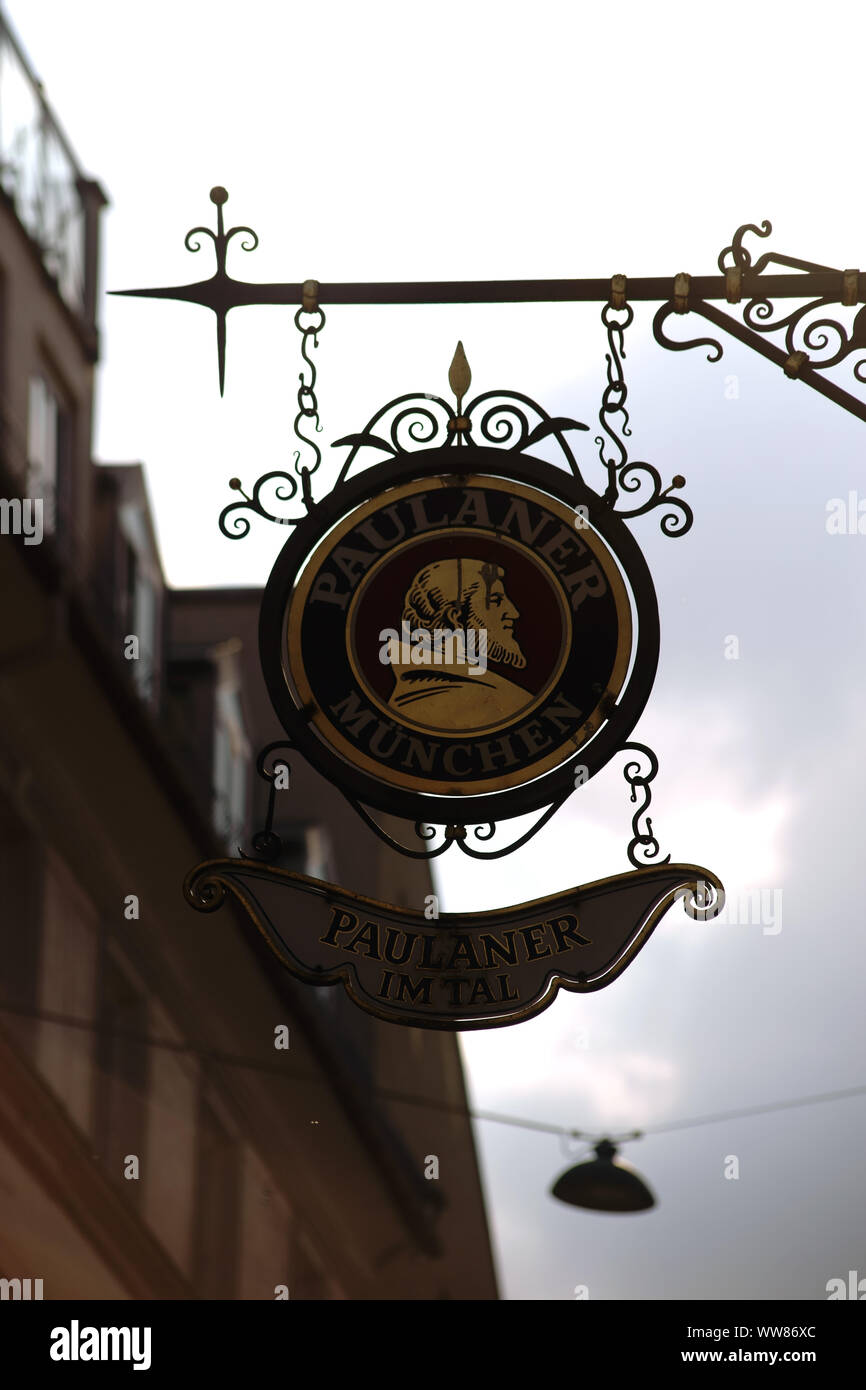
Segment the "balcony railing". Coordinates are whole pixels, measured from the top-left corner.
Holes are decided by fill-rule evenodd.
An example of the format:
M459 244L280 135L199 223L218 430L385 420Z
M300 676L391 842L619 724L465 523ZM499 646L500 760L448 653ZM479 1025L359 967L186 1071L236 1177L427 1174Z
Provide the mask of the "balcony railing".
M87 328L93 328L95 315L97 249L96 244L98 209L106 202L97 185L84 177L63 132L45 100L41 88L4 16L0 13L0 188L10 201L20 222L33 242L62 299Z

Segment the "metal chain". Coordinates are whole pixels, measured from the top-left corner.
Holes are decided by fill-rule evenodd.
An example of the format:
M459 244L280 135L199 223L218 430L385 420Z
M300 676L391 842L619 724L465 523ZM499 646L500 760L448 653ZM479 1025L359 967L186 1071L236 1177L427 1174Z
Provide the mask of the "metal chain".
M304 503L309 508L313 504L309 478L317 470L321 462L321 449L315 440L307 437L302 431L302 422L312 421L315 434L323 431L319 418L319 408L315 388L317 375L316 366L309 353L310 339L314 348L319 347L318 336L327 321L324 312L318 305L318 282L306 281L303 286L303 303L294 318L295 326L302 335L301 354L310 376L307 381L304 367L299 374L299 387L297 395L298 410L293 425L294 434L300 443L313 450L314 462L309 465L300 463L302 451L298 449L294 451L295 470L301 478Z
M605 438L597 435L595 442L599 449L599 457L608 474L608 485L603 497L608 506L613 507L618 499L618 476L628 462L627 449L612 422L612 417L619 415L622 419L619 427L623 436L628 437L631 433L626 402L628 394L622 359L626 356L624 344L624 332L631 325L634 315L630 304L622 302L616 304L612 302L604 305L601 312L602 322L607 331L608 351L606 355L607 379L599 412L599 422L617 452L618 458L611 455L605 457ZM613 315L625 314L621 321Z

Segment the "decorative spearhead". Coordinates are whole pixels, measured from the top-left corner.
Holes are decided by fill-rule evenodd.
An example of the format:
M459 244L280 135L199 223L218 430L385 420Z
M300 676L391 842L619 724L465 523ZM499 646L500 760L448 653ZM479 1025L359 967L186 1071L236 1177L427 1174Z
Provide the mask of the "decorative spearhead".
M457 400L457 414L461 415L463 398L468 391L471 383L471 373L462 342L459 340L448 373L450 386Z

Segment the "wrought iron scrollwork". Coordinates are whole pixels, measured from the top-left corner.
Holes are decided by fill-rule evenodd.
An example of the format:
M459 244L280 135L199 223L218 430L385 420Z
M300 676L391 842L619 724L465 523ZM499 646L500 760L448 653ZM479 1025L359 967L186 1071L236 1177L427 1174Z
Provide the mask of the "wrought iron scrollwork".
M404 844L383 828L364 805L344 791L346 799L370 830L384 843L404 857L419 860L431 860L439 857L455 844L470 858L484 861L502 858L527 844L558 812L573 793L573 788L544 809L533 825L514 841L492 850L477 849L470 838L485 842L493 839L500 828L494 820L471 828L459 822L436 825L417 820L412 827L416 839L429 847L417 848ZM632 817L633 837L626 851L630 862L636 869L655 862L670 863L670 855L659 861L660 846L653 831L651 818L647 814L651 801L650 784L658 773L658 758L646 745L627 742L620 751L641 755L648 763L647 768L634 758L625 764L623 774L631 789L631 801L636 802L639 789L644 798ZM271 761L273 753L291 751L291 740L281 739L268 744L259 752L256 762L257 773L268 783L269 791L265 825L252 837L253 855L241 855L271 863L278 861L284 849L282 839L273 829L278 774L281 767L290 770L286 757ZM215 899L207 902L208 910L218 907L224 895L219 885L215 885ZM708 905L696 901L696 911ZM441 834L439 844L430 844Z
M752 266L751 252L743 245L743 238L749 232L761 238L767 238L772 232L771 223L765 219L760 226L753 224L742 224L734 234L731 245L725 248L720 252L717 263L719 269L723 274L730 268L745 270ZM733 266L729 267L726 263L730 255ZM806 269L806 262L801 265Z
M210 865L201 873L201 866L197 866L187 877L184 886L184 893L200 912L212 912L218 910L226 899L227 889L217 872L208 872Z
M189 252L196 253L201 249L201 241L193 239L204 236L210 238L215 252L216 270L208 284L212 293L202 301L212 308L216 316L217 332L218 366L220 394L224 394L225 380L226 334L226 317L230 304L226 304L222 293L223 289L230 281L226 268L228 245L237 234L249 239L240 242L243 251L252 252L259 246L258 234L250 227L243 225L234 226L226 232L224 226L223 208L228 199L228 193L222 186L211 188L210 199L217 209L217 231L202 225L190 229L185 236L184 245Z
M310 340L313 347L318 347L318 335L325 323L325 314L312 297L295 313L294 322L301 335L301 354L305 365L300 372L297 396L298 409L293 424L294 436L305 448L313 450L313 463L301 464L302 449L294 450L293 455L296 478L284 470L273 470L260 477L254 485L252 496L247 495L239 478L231 478L229 486L242 494L244 501L231 503L223 509L219 519L220 530L228 539L244 539L250 530L250 521L246 513L251 512L276 524L290 526L298 524L303 518L282 516L263 500L262 489L273 485L273 500L279 503L290 503L297 494L300 479L302 501L308 514L314 507L310 478L320 465L322 456L318 443L303 432L303 426L309 421L315 433L322 432L315 388L317 375L315 362L309 354Z
M442 826L416 821L412 828L417 840L431 847L420 849L405 845L383 828L362 803L344 791L344 796L355 811L380 840L405 857L426 860L437 858L456 843L465 854L477 859L491 859L501 857L524 844L536 834L565 801L565 796L545 810L536 823L515 842L494 851L478 851L467 843L469 832L467 826L460 823L450 823ZM253 855L241 855L247 858L256 858L268 863L275 863L283 853L284 846L281 838L273 829L277 789L277 777L281 767L288 769L290 776L290 765L284 755L274 761L271 756L280 750L284 753L294 747L289 739L281 739L268 744L259 753L256 760L256 771L269 785L268 803L264 827L252 836ZM494 821L474 828L474 837L482 841L492 839L498 829ZM441 843L430 846L430 842L437 839L441 830Z
M443 854L455 843L466 856L479 860L490 860L502 858L525 844L534 837L560 808L571 793L566 794L544 810L535 823L516 840L494 850L479 850L472 845L468 827L460 822L437 825L416 821L412 831L418 840L430 842L442 834L441 842L428 849L417 849L403 844L382 827L364 806L354 798L343 792L350 805L379 839L406 858L431 860ZM489 842L498 832L497 822L488 822L472 827L472 839Z
M258 247L259 241L257 233L251 227L240 225L233 227L226 232L224 226L223 207L229 196L223 187L214 187L210 193L210 199L217 209L217 231L202 225L189 229L183 242L187 250L196 253L201 249L201 242L193 242L193 238L205 236L210 238L215 252L217 268L215 274L221 277L226 275L227 246L236 235L243 234L251 240L241 242L242 249L248 252L254 251Z
M698 879L693 888L689 885L676 895L682 901L685 912L692 920L704 922L714 919L720 914L725 905L725 890L718 879L708 877Z
M247 855L243 857L260 859L268 863L273 863L280 857L284 848L282 840L273 828L277 788L277 778L281 768L285 768L290 779L291 771L290 765L284 756L277 761L270 763L271 755L278 750L291 750L293 745L287 738L271 742L259 752L256 762L256 771L268 784L269 788L267 812L264 828L253 835L252 842L254 855Z
M550 417L542 407L521 392L489 391L476 396L465 408L459 399L456 408L441 397L427 393L409 393L397 398L378 411L361 431L336 440L333 447L350 446L350 452L341 469L337 484L345 481L361 448L372 448L393 456L415 448L467 445L477 416L477 441L520 453L550 436L556 440L572 473L579 482L583 481L575 456L564 436L567 431L589 429L587 425L568 417Z
M364 806L350 795L344 793L348 802L368 827L385 844L407 858L422 860L430 860L436 858L449 848L453 837L446 834L441 844L429 849L415 849L400 842L380 825ZM417 839L424 841L435 839L437 832L437 827L416 821L413 826L413 831Z
M621 751L635 753L646 759L648 766L645 770L640 761L633 759L626 763L622 773L631 788L630 800L636 803L638 790L642 792L642 801L632 817L633 837L627 849L628 858L634 867L639 868L657 861L661 864L670 863L670 855L659 861L660 845L653 831L651 817L647 814L651 801L651 784L658 772L658 759L652 750L645 745L635 742L623 744Z
M562 806L572 793L570 791L544 810L536 822L518 839L499 849L490 851L481 851L474 848L464 840L460 842L460 848L466 855L474 859L487 860L502 858L520 848L536 835ZM483 840L492 839L497 830L496 824L491 822L484 826L476 827L474 833L476 838Z
M814 313L830 304L842 304L845 275L856 278L857 272L839 272L839 295L816 297L773 322L773 304L768 298L754 295L744 307L743 322L757 333L769 333L785 329L785 347L790 357L806 349L810 368L822 370L835 366L855 351L866 354L866 308L859 308L849 333L843 324L832 318L811 319ZM749 284L770 265L782 266L806 272L833 272L831 267L767 251L752 265L750 252L741 244L747 231L764 239L772 233L771 223L765 220L760 228L752 223L739 228L730 246L721 251L718 264L723 273L727 271L726 259L730 256L734 268L743 272L750 271ZM865 382L866 355L853 365L853 375L859 382ZM812 354L824 352L835 340L837 345L827 356L818 359ZM856 303L856 284L850 303Z
M664 331L664 325L670 315L679 312L671 301L662 305L657 311L653 319L653 332L655 340L666 349L673 351L684 351L707 346L710 350L707 354L707 362L718 362L723 354L723 347L717 339L702 337L683 340L669 338ZM700 311L694 303L691 308Z
M303 517L281 517L262 499L262 490L272 485L275 501L289 503L298 493L298 480L282 470L274 470L261 476L254 486L252 496L246 494L239 478L230 479L229 487L241 493L245 501L228 504L223 510L219 518L219 528L228 539L244 539L252 527L249 518L245 513L252 512L269 521L284 525L296 525Z
M813 375L834 367L856 354L851 370L856 381L866 384L866 306L862 302L859 271L844 270L767 250L754 261L744 239L747 234L764 239L772 233L771 223L765 219L761 225L747 223L738 228L730 243L720 254L717 265L725 277L727 303L738 304L745 299L741 321L698 298L686 306L783 367L787 377L800 378L861 417L866 418L864 404L842 388ZM803 273L804 280L830 279L831 292L815 295L804 288L803 300L794 309L776 318L773 299L763 291L759 278L768 267L780 267ZM724 352L719 339L700 338L678 341L668 337L664 327L671 314L684 312L672 299L659 308L652 323L655 340L662 346L677 352L705 345L711 349L707 360L718 361ZM858 308L849 327L835 315L822 313L829 306ZM754 335L783 334L784 349ZM796 275L784 291L787 298L796 297Z
M672 537L686 534L693 522L693 512L682 498L671 497L671 492L686 485L682 475L676 475L667 487L663 487L660 472L652 465L643 461L630 461L623 438L631 435L627 405L628 389L625 380L623 362L625 356L624 333L633 321L633 311L629 303L618 309L607 303L600 314L607 332L608 350L606 355L607 379L599 412L599 422L605 434L596 436L599 458L609 480L603 498L623 519L630 519L661 506L669 506L659 523L664 534ZM638 493L637 504L626 510L615 508L621 492L628 494Z

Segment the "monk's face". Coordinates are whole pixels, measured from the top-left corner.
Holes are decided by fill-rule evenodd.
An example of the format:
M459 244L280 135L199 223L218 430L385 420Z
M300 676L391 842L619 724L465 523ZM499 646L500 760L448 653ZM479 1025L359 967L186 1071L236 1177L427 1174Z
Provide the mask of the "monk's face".
M516 607L507 595L502 579L496 579L488 587L482 586L473 593L469 613L470 626L487 630L487 659L520 669L526 665L526 660L514 634L515 624L520 615Z

